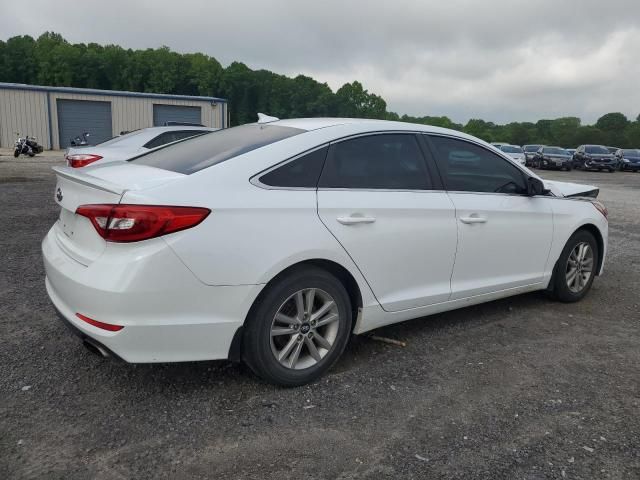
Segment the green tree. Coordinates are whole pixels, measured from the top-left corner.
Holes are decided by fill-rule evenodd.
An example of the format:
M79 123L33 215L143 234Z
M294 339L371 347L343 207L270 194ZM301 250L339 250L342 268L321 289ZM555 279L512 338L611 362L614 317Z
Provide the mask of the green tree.
M338 105L338 116L343 117L374 118L385 118L386 114L386 103L380 96L370 93L364 89L360 82L355 81L343 85L336 93Z

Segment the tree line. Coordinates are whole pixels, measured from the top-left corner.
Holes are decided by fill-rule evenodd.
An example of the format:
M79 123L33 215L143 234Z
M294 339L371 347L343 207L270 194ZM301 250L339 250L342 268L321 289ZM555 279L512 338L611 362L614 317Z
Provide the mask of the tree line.
M16 36L0 42L0 82L188 95L216 96L228 99L231 124L236 125L255 121L257 111L284 118L330 116L386 119L440 126L466 132L490 142L499 141L520 145L535 143L568 147L589 143L640 149L640 115L633 121L620 112L606 113L593 125L583 125L578 117L569 117L533 122L516 122L500 125L479 119L471 119L465 124L456 123L445 116L429 116L417 117L390 112L383 97L367 91L359 81L344 84L335 92L326 84L302 74L292 78L266 70L253 70L238 61L224 67L213 57L200 53L179 54L166 47L140 50L126 49L116 45L70 43L57 33L47 32L35 39L29 36Z

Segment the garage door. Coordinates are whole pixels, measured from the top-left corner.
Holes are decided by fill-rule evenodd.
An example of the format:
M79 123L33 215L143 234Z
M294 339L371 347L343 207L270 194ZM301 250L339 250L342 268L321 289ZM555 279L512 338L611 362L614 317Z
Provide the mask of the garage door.
M88 140L90 144L96 144L107 140L113 137L112 128L111 102L75 100L67 100L57 99L57 105L58 125L60 145L61 148L67 148L70 144L71 139L82 135L85 131L90 134Z
M162 126L166 125L166 122L174 122L196 124L201 124L201 107L186 106L168 105L154 104L153 108L154 126Z

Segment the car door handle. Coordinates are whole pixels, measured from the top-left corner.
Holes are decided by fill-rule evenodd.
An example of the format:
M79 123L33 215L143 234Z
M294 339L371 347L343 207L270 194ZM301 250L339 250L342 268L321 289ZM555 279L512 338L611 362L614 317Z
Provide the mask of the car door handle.
M336 217L338 222L344 225L351 225L367 223L372 223L376 221L375 217L357 216L345 216L341 217Z
M475 214L473 214L467 217L460 217L460 221L463 223L468 224L485 223L489 220L485 217L482 217Z

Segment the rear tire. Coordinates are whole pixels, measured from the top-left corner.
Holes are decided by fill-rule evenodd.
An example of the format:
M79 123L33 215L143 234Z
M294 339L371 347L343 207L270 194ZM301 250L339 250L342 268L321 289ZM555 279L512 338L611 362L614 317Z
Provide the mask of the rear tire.
M344 351L351 333L352 313L349 295L341 282L325 270L315 267L302 267L293 270L269 286L253 306L247 320L243 338L242 353L243 359L253 372L268 382L287 387L299 386L314 381L328 371Z
M552 297L560 301L569 303L581 300L589 291L596 275L600 252L596 240L592 234L585 230L579 230L569 239L562 252L554 270L551 289Z
M14 150L13 156L16 158L18 158L20 154L20 152L16 150Z

